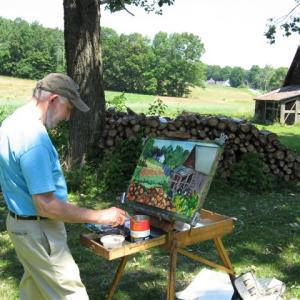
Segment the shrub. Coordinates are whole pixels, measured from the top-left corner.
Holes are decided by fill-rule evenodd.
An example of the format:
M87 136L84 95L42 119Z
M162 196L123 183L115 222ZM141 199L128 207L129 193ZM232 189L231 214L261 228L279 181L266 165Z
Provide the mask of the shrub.
M142 137L140 136L135 139L131 139L123 140L118 143L116 147L113 151L107 152L104 155L100 169L100 172L102 177L103 189L106 191L111 190L109 191L118 192L125 191L127 188L142 150Z
M65 174L69 192L78 192L92 198L96 196L98 194L102 192L102 188L101 183L99 179L100 178L99 174L99 170L98 170L94 167L96 166L86 165L82 167L71 171L65 171Z
M48 131L51 139L59 154L61 160L64 160L67 154L68 146L68 140L69 124L66 122L60 122L56 127Z
M157 115L161 116L165 113L167 106L167 105L163 103L163 102L160 98L156 98L153 103L149 105L147 113L149 115Z
M247 191L252 192L263 192L269 190L273 188L275 179L274 179L273 175L264 171L264 166L262 158L256 153L246 153L242 158L234 167L231 174L230 180L232 184L236 187L241 187Z
M126 108L125 103L127 99L124 92L119 95L112 98L114 99L110 100L106 100L108 101L106 103L108 108L112 107L116 109L118 111L124 111Z

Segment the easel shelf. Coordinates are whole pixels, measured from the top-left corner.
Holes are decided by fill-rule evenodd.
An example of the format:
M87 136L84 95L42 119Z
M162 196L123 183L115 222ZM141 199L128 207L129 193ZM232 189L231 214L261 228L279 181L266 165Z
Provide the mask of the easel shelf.
M92 233L82 234L80 238L81 243L97 255L109 260L122 258L110 289L106 299L111 300L121 278L129 256L154 247L160 247L170 253L170 261L169 265L167 299L170 300L175 298L175 290L177 253L181 254L194 260L205 264L211 267L228 273L232 279L234 276L234 270L230 260L221 239L223 236L232 232L234 227L234 219L226 216L202 209L201 212L201 220L203 220L203 224L200 223L198 227L191 228L190 230L182 231L171 230L157 237L152 238L148 240L134 243L125 242L122 247L115 249L106 249L100 242L101 235ZM185 249L188 246L203 242L209 240L213 240L217 251L224 265L220 265L190 252Z

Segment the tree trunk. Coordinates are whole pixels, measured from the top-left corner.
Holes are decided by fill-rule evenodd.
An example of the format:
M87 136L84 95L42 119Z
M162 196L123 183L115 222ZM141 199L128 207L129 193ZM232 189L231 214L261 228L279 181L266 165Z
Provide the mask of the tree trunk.
M79 83L81 96L90 108L89 112L85 113L75 110L72 114L70 121L68 164L71 167L78 167L84 164L88 155L95 149L100 140L101 131L103 127L105 118L105 100L103 84L101 55L100 42L100 6L98 0L63 0L64 10L64 31L67 68L67 74L73 78L75 82Z

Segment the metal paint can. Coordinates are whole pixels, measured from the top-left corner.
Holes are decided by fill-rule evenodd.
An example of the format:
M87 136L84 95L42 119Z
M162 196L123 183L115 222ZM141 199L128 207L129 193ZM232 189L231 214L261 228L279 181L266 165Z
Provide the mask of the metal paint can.
M130 229L131 241L134 242L140 241L144 240L149 239L150 233L150 220L149 216L143 215L134 215L130 220Z

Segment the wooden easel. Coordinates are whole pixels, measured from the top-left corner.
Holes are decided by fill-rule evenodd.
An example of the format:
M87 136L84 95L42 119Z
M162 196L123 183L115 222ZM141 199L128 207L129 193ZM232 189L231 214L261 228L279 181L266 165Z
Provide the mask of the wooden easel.
M232 264L222 242L221 237L232 232L234 225L234 220L232 218L201 209L201 219L203 226L190 229L186 231L179 231L173 230L172 224L158 220L152 220L152 222L158 222L154 225L164 229L166 233L156 238L136 243L126 243L121 248L108 250L103 247L99 241L99 235L91 233L81 235L81 243L90 249L96 254L110 260L122 257L111 285L106 297L107 300L111 300L118 286L125 268L129 255L154 247L161 247L170 253L168 276L167 295L167 300L171 300L175 299L176 272L177 258L178 253L185 256L214 268L228 273L232 281L235 274ZM189 252L184 248L208 240L213 240L217 251L224 265L220 265L207 259Z

